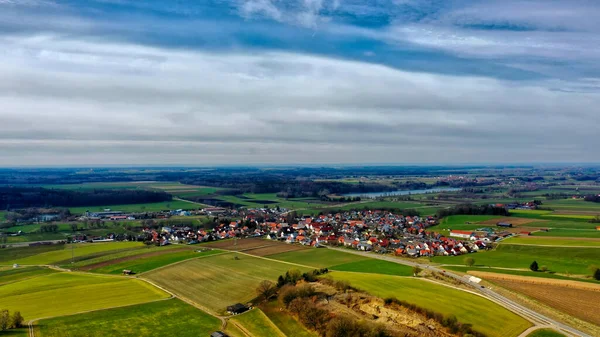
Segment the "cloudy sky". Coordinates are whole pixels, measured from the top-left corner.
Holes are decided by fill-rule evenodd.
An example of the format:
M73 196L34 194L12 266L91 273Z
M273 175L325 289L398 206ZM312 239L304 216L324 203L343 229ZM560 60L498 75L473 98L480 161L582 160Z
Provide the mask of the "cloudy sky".
M142 164L179 165L333 163L451 163L598 162L600 155L600 2L594 0L157 0L0 0L0 166Z

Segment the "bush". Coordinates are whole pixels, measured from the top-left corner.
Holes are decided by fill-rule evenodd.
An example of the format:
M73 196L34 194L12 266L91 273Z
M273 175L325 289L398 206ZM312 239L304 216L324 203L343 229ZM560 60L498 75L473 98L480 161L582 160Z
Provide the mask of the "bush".
M538 263L535 261L533 261L530 266L530 270L535 271L533 272L537 272L539 270Z

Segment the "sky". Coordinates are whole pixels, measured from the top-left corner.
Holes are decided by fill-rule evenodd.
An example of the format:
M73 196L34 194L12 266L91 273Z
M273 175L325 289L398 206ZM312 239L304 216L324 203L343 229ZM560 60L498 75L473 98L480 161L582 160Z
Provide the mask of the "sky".
M599 162L600 156L600 3L596 0L149 0L0 0L0 166L190 165L249 164L370 164Z

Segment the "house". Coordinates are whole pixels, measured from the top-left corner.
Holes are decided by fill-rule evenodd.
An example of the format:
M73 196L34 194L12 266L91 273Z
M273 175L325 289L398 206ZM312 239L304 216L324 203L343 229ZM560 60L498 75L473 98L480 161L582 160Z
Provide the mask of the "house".
M131 270L123 270L122 273L124 275L131 275L136 274Z
M246 306L240 303L238 303L227 307L227 312L230 314L234 315L243 313L249 310L250 309Z
M498 222L497 225L499 227L506 227L511 228L513 227L512 223L502 222Z

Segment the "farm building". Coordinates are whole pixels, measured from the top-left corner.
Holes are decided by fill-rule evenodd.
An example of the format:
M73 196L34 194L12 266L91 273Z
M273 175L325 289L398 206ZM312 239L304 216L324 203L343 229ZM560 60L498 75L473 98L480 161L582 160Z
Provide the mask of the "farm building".
M250 309L246 306L240 303L238 303L227 307L227 312L230 314L240 314L245 312L249 310Z
M498 222L497 225L499 227L506 227L511 228L513 227L512 223L502 222Z
M473 232L472 231L456 230L451 230L450 232L450 236L453 237L457 237L462 238L469 239L473 236Z
M219 331L217 331L212 333L211 333L210 337L228 337L228 335L223 332Z

